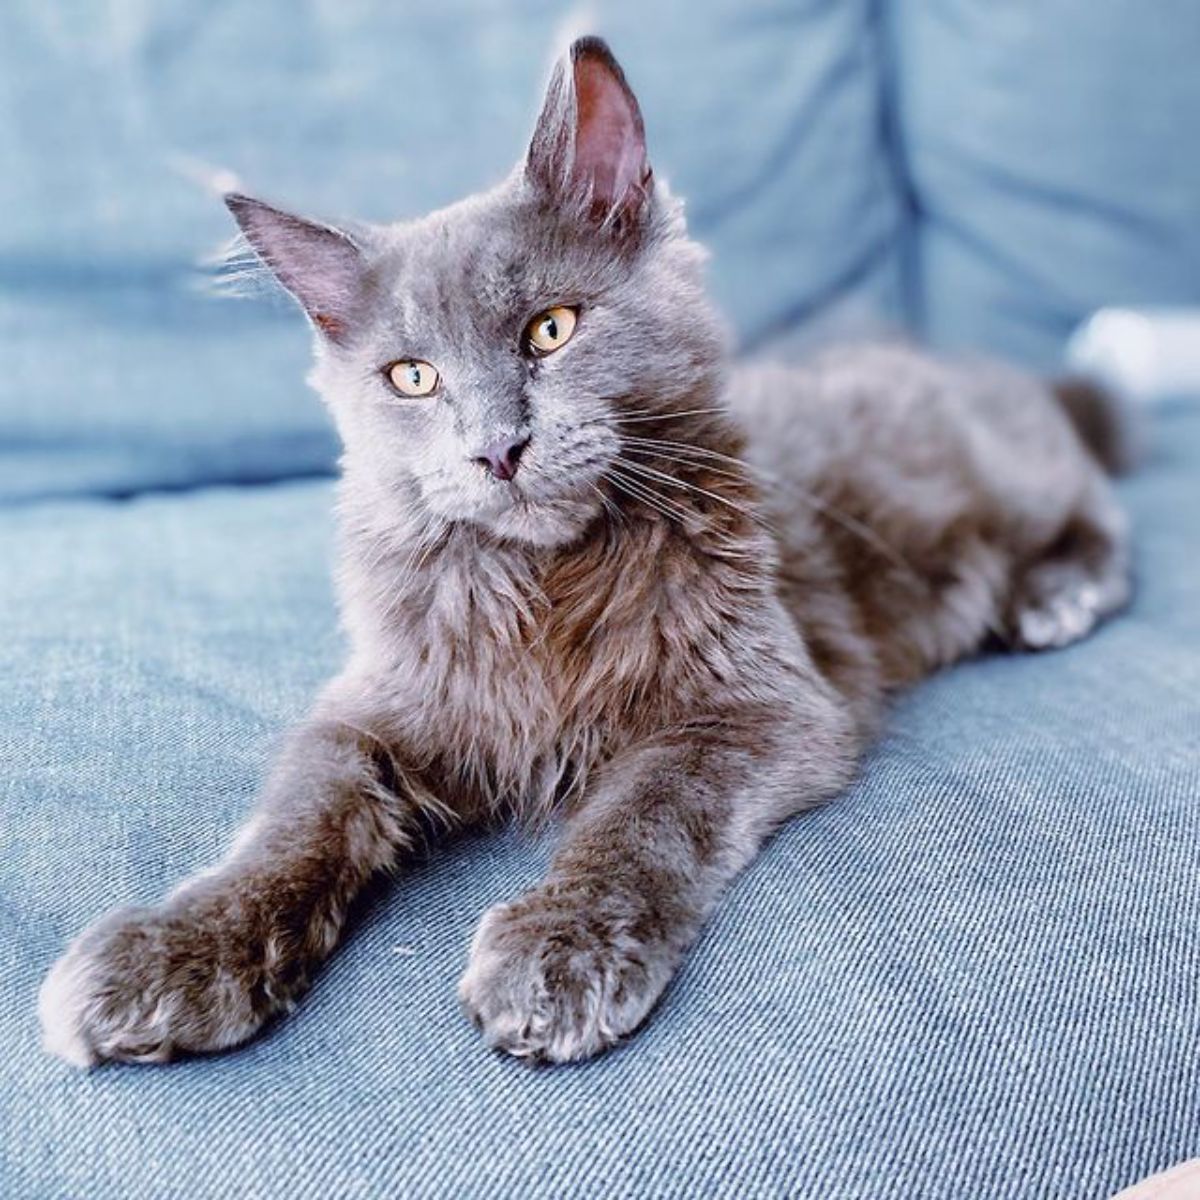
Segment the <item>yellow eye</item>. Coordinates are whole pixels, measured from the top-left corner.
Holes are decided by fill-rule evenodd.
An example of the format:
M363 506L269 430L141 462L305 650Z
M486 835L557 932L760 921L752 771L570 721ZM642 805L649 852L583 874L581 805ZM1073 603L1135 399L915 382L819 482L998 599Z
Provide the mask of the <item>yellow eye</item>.
M536 316L528 325L525 336L528 346L537 354L545 355L554 352L566 344L572 337L576 326L577 314L575 309L563 306L555 306Z
M418 397L428 396L437 388L439 381L439 373L430 363L418 360L400 360L387 368L386 373L389 381L396 390L405 396Z

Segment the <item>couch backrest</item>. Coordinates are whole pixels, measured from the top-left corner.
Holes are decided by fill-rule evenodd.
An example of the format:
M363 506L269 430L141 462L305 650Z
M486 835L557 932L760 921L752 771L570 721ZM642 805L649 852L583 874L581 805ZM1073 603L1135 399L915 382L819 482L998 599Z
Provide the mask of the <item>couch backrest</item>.
M937 346L989 349L1037 366L1053 366L1072 327L1099 306L1200 303L1200 3L1195 0L890 0L896 127L915 210L910 319Z
M387 0L255 0L254 4L208 5L189 0L65 5L13 0L0 12L0 334L10 366L0 388L0 493L34 495L68 485L113 490L329 468L334 451L324 416L301 384L305 355L300 318L289 310L216 304L195 294L193 263L233 228L221 204L194 181L215 168L234 173L245 187L307 213L386 220L422 213L499 179L524 150L564 11L555 3L409 5ZM895 306L894 239L900 212L879 145L879 48L871 0L784 6L739 0L647 4L627 1L605 7L599 18L642 97L654 164L689 201L693 227L714 249L713 286L747 345L786 335L802 317L839 301L843 311L878 312Z
M494 181L517 159L532 122L563 12L559 4L494 5L483 0L412 6L385 0L256 0L255 4L207 5L188 0L62 4L13 0L0 7L0 406L0 498L78 489L113 492L329 470L336 450L323 413L301 383L307 350L301 320L286 307L213 301L196 293L194 263L231 232L223 207L195 181L219 167L248 188L310 213L386 219L417 214ZM1101 302L1196 299L1200 285L1200 157L1190 143L1200 112L1200 5L1194 0L1054 0L666 0L625 0L600 6L591 25L609 37L643 102L654 164L688 200L693 231L713 248L712 286L747 349L777 350L813 333L910 321L940 344L998 349L1035 363L1052 360L1069 325Z

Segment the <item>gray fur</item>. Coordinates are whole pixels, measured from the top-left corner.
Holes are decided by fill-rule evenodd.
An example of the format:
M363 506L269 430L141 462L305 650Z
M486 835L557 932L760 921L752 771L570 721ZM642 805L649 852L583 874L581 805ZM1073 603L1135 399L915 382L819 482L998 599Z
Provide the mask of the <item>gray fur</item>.
M352 897L421 839L506 814L564 816L563 838L546 881L483 917L459 992L487 1043L519 1055L562 1062L599 1052L643 1022L721 892L783 820L845 787L889 693L998 639L1030 647L1063 645L1122 604L1128 593L1124 522L1101 471L1048 388L1007 370L941 365L907 348L868 347L828 354L803 370L728 367L721 327L703 295L700 250L687 237L680 208L646 166L640 113L605 46L585 38L558 69L528 157L497 189L408 225L336 231L238 196L229 203L249 239L311 316L317 333L313 382L328 402L345 444L338 583L352 655L287 748L254 817L225 861L153 908L120 911L82 934L48 976L40 1002L47 1047L70 1061L152 1060L235 1045L291 1006L337 941ZM574 340L540 360L521 343L529 319L554 304L579 308ZM435 364L443 381L436 395L407 400L390 389L384 367L409 357ZM475 461L481 446L529 436L515 481L495 479Z

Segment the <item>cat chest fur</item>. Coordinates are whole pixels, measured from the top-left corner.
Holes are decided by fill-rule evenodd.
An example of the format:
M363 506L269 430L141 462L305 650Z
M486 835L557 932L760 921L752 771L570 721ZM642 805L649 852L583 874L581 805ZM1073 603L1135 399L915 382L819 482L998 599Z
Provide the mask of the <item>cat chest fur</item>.
M473 539L445 546L426 564L421 580L395 609L388 631L399 714L411 733L496 791L541 793L561 785L564 776L586 770L620 745L700 716L721 692L737 688L748 670L739 653L754 640L739 636L760 593L759 573L738 560L714 559L660 523L648 522L614 533L608 530L567 551L541 557Z

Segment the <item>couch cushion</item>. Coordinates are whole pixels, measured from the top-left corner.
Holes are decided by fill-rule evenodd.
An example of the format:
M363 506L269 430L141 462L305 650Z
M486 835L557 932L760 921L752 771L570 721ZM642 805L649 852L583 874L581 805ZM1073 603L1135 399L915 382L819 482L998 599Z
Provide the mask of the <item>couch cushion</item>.
M919 214L913 293L922 329L938 345L991 349L1039 366L1053 365L1071 328L1098 306L1200 303L1200 157L1189 145L1190 132L1200 123L1200 6L1193 0L1056 0L897 0L889 6L894 28L899 128Z
M110 905L150 901L220 853L247 807L273 741L340 658L327 575L330 491L324 482L21 508L0 514L0 560L21 566L0 576L0 842L0 1195L89 1197L616 1196L1026 1197L1104 1195L1195 1150L1200 1132L1194 1085L1200 1054L1200 993L1196 968L1200 689L1200 409L1165 417L1157 459L1125 487L1137 520L1140 587L1134 608L1084 644L1056 654L985 658L939 676L901 701L860 779L841 800L790 824L737 883L645 1030L627 1046L587 1066L537 1071L485 1051L458 1011L453 991L478 914L536 880L548 845L508 833L436 851L369 909L297 1012L247 1049L165 1068L108 1067L83 1076L40 1053L34 1008L39 979L70 935Z
M562 10L548 1L506 7L474 0L448 5L269 0L251 5L197 6L189 0L73 11L71 17L36 0L15 0L0 9L0 357L0 445L33 445L38 452L0 475L0 497L89 487L121 489L271 473L284 476L331 463L332 442L300 385L302 335L267 331L246 304L221 314L193 294L194 264L234 230L221 204L193 179L220 166L248 187L311 213L388 219L419 214L494 182L518 159L532 126ZM654 164L689 201L694 230L714 248L713 288L748 345L784 336L814 311L840 321L893 307L895 196L878 147L879 72L871 0L809 3L786 11L768 0L648 5L627 0L606 8L597 26L610 37L643 101ZM279 434L272 448L260 436L268 428Z

